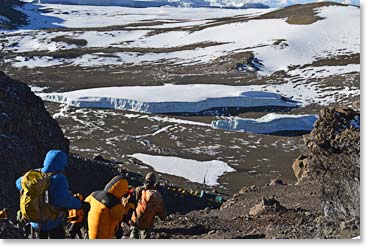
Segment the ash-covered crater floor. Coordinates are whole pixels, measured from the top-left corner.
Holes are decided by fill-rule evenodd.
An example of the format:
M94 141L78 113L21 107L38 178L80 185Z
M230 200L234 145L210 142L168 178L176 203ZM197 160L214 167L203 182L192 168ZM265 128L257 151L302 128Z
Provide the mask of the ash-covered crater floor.
M201 170L209 167L208 161L221 161L217 175L219 186L213 187L232 194L243 186L267 184L273 178L295 180L291 164L298 155L302 146L302 132L279 131L275 134L263 134L234 131L213 128L212 121L233 119L228 115L249 119L258 119L272 113L295 115L317 115L321 107L329 105L349 106L360 101L360 35L359 30L360 11L358 7L325 2L292 6L276 9L235 9L145 8L141 9L118 7L42 4L31 3L21 4L16 9L23 24L1 31L0 45L1 49L0 68L13 78L26 82L37 93L63 93L105 87L188 85L194 84L243 87L247 91L257 91L276 94L301 103L297 107L281 108L232 108L226 112L214 109L204 114L189 115L173 113L167 114L124 111L124 107L117 109L76 108L57 103L61 100L45 101L47 109L59 123L65 134L70 140L71 151L92 158L96 153L115 161L132 160L131 155L139 154L177 157L181 164L188 160L199 161ZM161 176L184 185L190 180L190 172L185 172L178 177L161 172ZM131 171L144 172L151 167L135 159L126 164Z

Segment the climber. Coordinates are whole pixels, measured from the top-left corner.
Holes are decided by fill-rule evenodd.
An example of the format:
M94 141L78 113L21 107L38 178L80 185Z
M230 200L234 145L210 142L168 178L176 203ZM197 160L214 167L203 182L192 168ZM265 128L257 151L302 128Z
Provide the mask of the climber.
M123 196L128 192L128 181L121 176L116 176L105 186L104 190L92 192L88 197L84 200L90 204L90 208L88 216L89 239L111 239L115 237L116 232L117 232L122 221L124 216L133 205L132 203L129 203L129 195L126 197Z
M89 204L87 203L83 203L85 204L82 208L78 209L69 209L68 212L67 222L68 222L66 226L66 232L67 236L74 239L76 238L81 239L85 239L83 236L82 229L83 227L87 227L87 222L85 214L87 214L90 208ZM81 201L85 200L84 199L82 194L77 193L73 195L73 196Z
M20 204L22 213L22 217L29 221L33 229L38 232L38 238L43 239L51 238L52 239L65 239L65 231L62 223L65 215L64 210L73 208L77 209L81 208L82 204L78 199L74 198L69 190L69 185L66 177L62 173L67 166L68 162L66 154L59 150L50 150L45 157L43 164L43 168L29 171L15 182L17 187L21 192L21 200ZM41 214L39 207L33 205L33 208L39 208L34 210L29 210L29 206L23 205L28 203L37 201L38 206L39 198L43 198L43 202L48 205L47 208L49 208L48 213L53 219L42 220L32 215L37 214ZM29 182L40 183L35 177L48 178L46 190L42 191L42 197L31 197L33 196L29 189ZM33 217L34 219L29 219Z
M163 201L160 193L157 189L156 175L150 171L146 176L144 185L135 189L135 194L137 202L136 208L131 218L131 228L130 239L149 239L151 230L154 226L154 221L156 214L161 220L165 220L165 210Z

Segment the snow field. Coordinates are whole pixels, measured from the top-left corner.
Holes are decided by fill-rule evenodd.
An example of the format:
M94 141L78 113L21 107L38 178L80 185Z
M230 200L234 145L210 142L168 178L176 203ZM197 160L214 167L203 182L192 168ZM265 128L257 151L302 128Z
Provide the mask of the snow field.
M300 66L314 62L315 60L334 56L351 54L360 52L360 13L359 8L353 7L328 6L316 9L317 15L326 18L309 25L290 25L283 19L262 19L220 25L193 32L181 31L169 31L146 37L147 30L139 30L108 32L98 32L89 31L78 34L68 33L72 36L87 40L89 47L102 47L111 46L131 48L171 48L200 43L215 42L225 44L190 50L161 53L133 53L127 54L123 52L110 54L107 58L100 56L106 54L89 54L73 59L67 59L60 61L67 64L86 66L120 65L133 62L134 64L148 62L171 61L177 64L188 64L207 63L215 59L226 55L231 52L251 51L259 58L264 61L265 70L258 72L262 75L269 75L277 71L283 70L288 71L289 66ZM24 27L24 30L42 28L50 17L50 25L62 27L99 27L148 21L166 20L172 22L168 25L175 25L179 22L194 21L209 21L208 18L265 13L270 10L249 9L245 10L234 10L169 8L165 7L139 9L119 7L98 7L98 11L93 6L61 5L45 4L39 6L52 10L48 13L41 13L46 22L39 21L40 17L32 7L39 5L25 6L23 11L31 16L29 26ZM59 43L54 44L48 40L41 41L36 34L34 37L28 36L22 41L25 37L20 37L19 51L33 49L57 50L73 48ZM279 47L273 43L283 38L288 46ZM14 66L29 66L23 62L19 64L15 61ZM5 51L13 48L5 47ZM37 43L43 44L38 48ZM49 45L44 45L45 41ZM218 35L223 33L227 35Z
M141 161L155 169L156 171L173 175L185 178L193 182L201 183L206 185L213 186L218 185L217 179L222 175L229 172L233 172L236 170L232 168L226 163L218 160L202 161L193 160L170 156L160 156L137 153L129 156L137 159Z

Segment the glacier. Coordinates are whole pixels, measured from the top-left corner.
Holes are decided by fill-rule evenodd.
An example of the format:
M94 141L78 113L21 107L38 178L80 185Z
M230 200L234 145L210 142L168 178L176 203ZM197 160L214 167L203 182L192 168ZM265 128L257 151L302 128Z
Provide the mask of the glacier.
M86 108L102 108L115 109L146 113L197 113L216 108L245 108L268 107L274 107L295 108L301 106L300 102L292 100L276 93L257 91L249 91L248 87L242 86L213 85L209 84L192 84L184 85L166 84L162 86L141 86L119 87L110 87L86 89L66 92L52 93L38 93L37 95L46 101L66 104L72 106Z
M310 132L313 128L314 124L318 118L318 116L309 114L307 115L294 115L284 114L270 113L258 119L242 118L236 117L232 119L224 120L220 120L212 121L212 127L214 128L233 131L248 132L263 134L269 134L283 132L295 131Z

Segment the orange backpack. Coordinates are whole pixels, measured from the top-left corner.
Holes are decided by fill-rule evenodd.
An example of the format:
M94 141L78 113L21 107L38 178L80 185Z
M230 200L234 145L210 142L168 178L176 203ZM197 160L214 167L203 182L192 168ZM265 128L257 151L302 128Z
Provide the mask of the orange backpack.
M161 208L162 204L162 200L161 195L158 190L142 190L141 196L140 201L139 199L135 212L136 210L136 214L137 215L133 214L132 220L139 228L144 229L148 229L152 227L154 223L154 218L157 213Z

